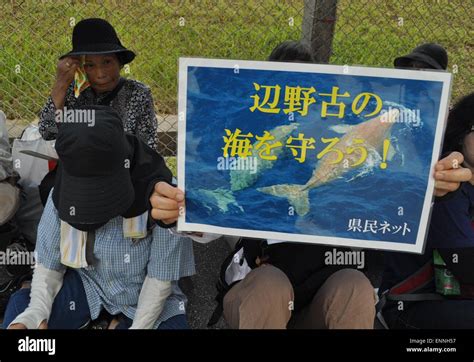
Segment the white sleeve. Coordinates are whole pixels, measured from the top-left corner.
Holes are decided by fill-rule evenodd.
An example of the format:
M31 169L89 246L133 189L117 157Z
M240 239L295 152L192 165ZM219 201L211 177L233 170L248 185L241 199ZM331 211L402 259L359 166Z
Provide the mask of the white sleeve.
M18 315L15 320L11 322L9 326L13 324L20 323L24 324L29 329L38 329L42 321L49 319L53 303L55 298L62 286L63 282L64 272L57 271L49 269L40 264L37 264L34 270L33 276L31 284L30 299L29 305L24 312Z
M142 287L139 298L136 312L130 329L152 329L156 321L162 312L166 299L172 293L171 281L162 281L155 278L151 278L147 276Z
M206 233L202 233L202 236L199 236L194 233L182 232L178 232L176 226L173 227L166 230L168 230L173 234L191 238L193 240L199 243L208 243L215 240L216 240L223 236L220 234Z

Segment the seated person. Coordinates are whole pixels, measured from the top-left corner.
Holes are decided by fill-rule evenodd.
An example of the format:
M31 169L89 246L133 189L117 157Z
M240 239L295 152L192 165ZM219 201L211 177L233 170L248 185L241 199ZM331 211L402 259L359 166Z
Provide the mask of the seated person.
M41 328L77 329L98 318L103 308L110 314L120 316L118 328L188 328L184 308L186 300L177 285L178 279L195 273L191 239L169 233L149 217L149 199L156 182L170 183L172 176L162 157L133 135L125 134L118 114L110 107L96 106L91 108L95 111L96 122L94 127L79 123L60 124L56 146L59 157L58 173L39 225L36 253L36 263L30 288L19 289L10 299L4 318L4 327L11 329L34 329Z
M380 291L387 291L383 316L389 328L430 329L434 328L451 329L474 329L474 271L472 267L474 260L474 227L472 223L474 214L474 176L469 181L462 184L459 190L436 202L433 207L426 247L423 256L403 253L386 253L386 266ZM444 152L461 152L464 156L464 166L474 171L474 92L458 102L450 113L444 141ZM456 283L460 283L460 294L452 297L445 296L441 289L441 279L435 280L433 266L434 250L440 255L457 282L450 282L449 288L455 288ZM414 280L415 273L426 276L415 283L408 282ZM419 301L407 301L414 295L419 295ZM410 283L411 288L404 288Z
M103 19L92 18L79 21L74 28L72 38L73 49L68 53L61 56L57 64L57 71L56 78L49 97L39 116L39 131L45 140L55 139L58 131L56 119L56 111L65 108L70 108L91 105L109 105L116 110L122 119L125 131L136 135L151 148L157 149L157 122L154 110L154 104L149 87L135 80L122 78L119 73L123 67L134 60L136 54L122 45L113 26ZM82 76L75 79L76 72Z

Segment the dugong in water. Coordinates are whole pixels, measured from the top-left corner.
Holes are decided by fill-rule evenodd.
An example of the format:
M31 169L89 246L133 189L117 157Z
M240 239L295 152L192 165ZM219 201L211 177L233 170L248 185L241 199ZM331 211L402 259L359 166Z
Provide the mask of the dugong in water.
M257 188L258 191L278 197L287 198L289 203L294 207L298 215L303 216L309 212L309 190L325 184L339 177L350 169L343 166L343 163L333 164L337 157L333 151L319 161L316 166L310 179L303 185L287 184L275 185L267 187ZM365 146L371 147L376 150L382 149L384 141L389 134L392 127L399 115L399 109L390 109L390 111L384 114L352 127L340 140L332 149L339 150L345 154L345 159L351 162L355 162L360 158L360 154L356 153L347 154L345 151L347 147L353 146L352 139L363 139Z

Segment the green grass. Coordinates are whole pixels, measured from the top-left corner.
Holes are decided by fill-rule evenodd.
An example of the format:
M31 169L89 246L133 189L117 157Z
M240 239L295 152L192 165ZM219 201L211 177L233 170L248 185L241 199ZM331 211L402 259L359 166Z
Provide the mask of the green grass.
M137 58L130 66L130 73L124 75L141 81L152 87L157 113L176 114L177 98L177 64L179 56L200 56L204 57L264 60L275 45L286 39L300 39L303 14L303 1L288 0L234 1L215 0L195 1L64 1L5 1L0 2L0 32L2 39L0 58L0 108L4 110L10 120L33 120L47 97L54 79L57 57L70 50L71 33L70 18L75 18L75 22L87 17L104 17L114 25L124 45L136 51ZM331 62L338 64L360 64L374 66L392 66L393 58L406 53L419 43L426 41L441 42L448 50L451 58L450 67L457 65L459 72L455 75L454 98L471 91L474 83L473 74L473 7L463 0L385 1L340 0ZM399 17L403 17L404 25L399 27ZM184 18L184 26L180 26L180 18ZM291 17L294 21L293 27L288 23Z
M177 160L175 156L171 156L169 157L165 157L165 160L168 167L172 172L173 175L176 176L177 176Z

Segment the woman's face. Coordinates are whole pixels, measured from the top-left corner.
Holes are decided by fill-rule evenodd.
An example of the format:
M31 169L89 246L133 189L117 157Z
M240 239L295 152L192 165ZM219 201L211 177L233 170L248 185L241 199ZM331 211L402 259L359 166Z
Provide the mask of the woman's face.
M105 55L86 55L85 59L84 68L91 86L97 93L101 93L113 90L118 83L120 76L120 72L121 66L116 55L114 54L109 54Z
M429 69L433 68L428 64L422 61L412 60L407 64L408 69L409 68L420 69Z

